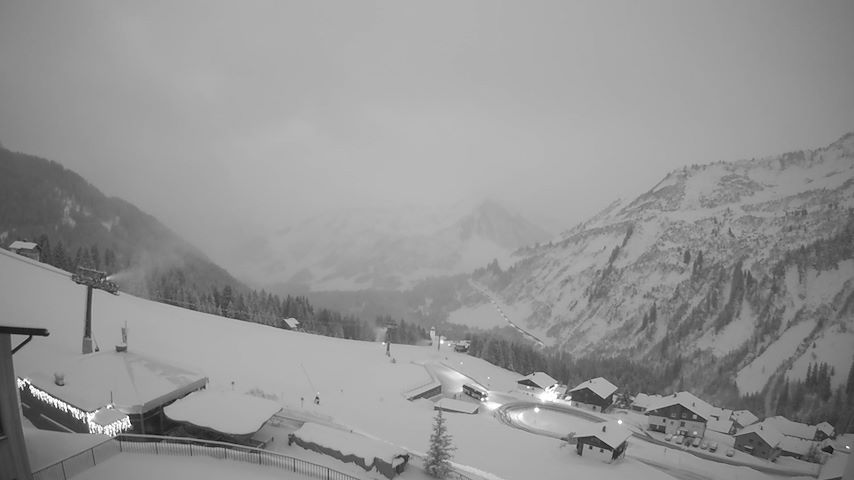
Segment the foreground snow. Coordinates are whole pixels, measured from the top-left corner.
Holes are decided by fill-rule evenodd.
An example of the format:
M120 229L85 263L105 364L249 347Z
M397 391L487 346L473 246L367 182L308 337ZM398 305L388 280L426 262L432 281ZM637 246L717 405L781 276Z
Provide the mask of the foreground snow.
M259 391L275 398L288 414L315 421L338 424L359 433L378 438L417 453L426 452L434 414L431 401L408 402L401 393L433 380L422 366L413 362L440 361L471 375L494 390L512 390L517 375L462 354L424 347L393 345L391 362L380 343L350 341L281 330L185 310L122 294L117 296L95 291L93 325L94 337L103 350L121 342L121 327L127 322L129 329L128 349L189 369L201 371L211 379L210 389L232 389L239 392ZM457 449L453 460L476 478L530 479L559 479L589 476L601 480L633 478L642 480L671 478L667 474L636 459L647 447L632 445L625 461L610 465L594 458L580 457L557 440L516 430L497 422L487 408L477 415L447 414L448 430ZM49 328L50 337L36 339L14 356L18 375L61 369L66 362L80 356L85 290L66 277L0 251L0 303L6 324ZM205 478L195 474L189 477L180 465L188 462L216 470L210 478L266 478L267 473L238 464L239 472L218 476L227 468L220 462L196 459L168 459L161 470L150 458L128 459L122 454L115 465L100 465L91 478ZM681 454L660 454L650 449L648 457L670 468L689 465L709 478L731 478L764 479L769 477L753 470L726 466ZM312 404L316 393L321 405ZM34 293L43 297L33 302Z

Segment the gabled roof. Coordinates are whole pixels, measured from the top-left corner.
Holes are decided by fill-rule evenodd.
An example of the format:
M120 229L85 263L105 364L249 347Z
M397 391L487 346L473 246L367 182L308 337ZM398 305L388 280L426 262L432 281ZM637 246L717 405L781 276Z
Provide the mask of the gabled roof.
M293 318L285 318L284 321L290 329L295 329L299 327L300 323L297 319Z
M758 422L759 418L754 414L748 410L737 410L732 413L732 420L744 427L751 425Z
M587 424L575 432L574 438L596 437L610 447L615 449L632 435L630 431L620 425L615 421L609 421L599 423Z
M765 419L764 423L771 425L783 434L789 436L810 440L814 439L817 430L817 426L812 426L802 423L793 421L781 416L776 416Z
M684 391L662 397L659 401L651 405L647 410L647 414L674 405L680 405L696 414L700 417L707 421L711 418L713 407L703 400L695 396L689 392Z
M617 387L609 381L602 377L598 377L586 381L578 385L569 391L570 393L576 391L584 389L588 389L603 399L614 393L617 389Z
M778 447L785 436L772 426L763 424L764 423L758 423L747 427L733 435L737 437L752 433L756 433L765 442L772 447Z
M38 244L33 242L19 241L15 241L9 246L9 250L19 250L17 249L30 250L40 248Z
M780 447L782 451L802 455L807 455L814 444L814 442L784 435L780 443Z
M554 385L558 383L555 379L551 377L547 374L543 372L535 372L517 381L518 384L528 385L540 388L545 389Z

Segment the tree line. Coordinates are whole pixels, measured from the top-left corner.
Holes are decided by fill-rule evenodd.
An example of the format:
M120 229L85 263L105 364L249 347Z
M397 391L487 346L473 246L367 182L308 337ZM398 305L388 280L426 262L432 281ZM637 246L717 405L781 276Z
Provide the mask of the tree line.
M280 296L269 292L230 285L213 286L208 289L199 286L193 279L197 277L194 265L187 264L180 267L151 267L138 274L125 277L118 275L116 281L124 291L155 301L210 314L282 328L286 328L284 318L297 318L303 330L310 333L349 339L375 341L375 327L356 316L325 309L317 309L303 296ZM129 260L119 261L111 248L102 248L95 244L87 247L78 247L73 256L66 251L61 241L52 246L48 235L39 235L36 242L41 248L41 261L67 271L74 272L81 266L105 271L109 275L135 268Z

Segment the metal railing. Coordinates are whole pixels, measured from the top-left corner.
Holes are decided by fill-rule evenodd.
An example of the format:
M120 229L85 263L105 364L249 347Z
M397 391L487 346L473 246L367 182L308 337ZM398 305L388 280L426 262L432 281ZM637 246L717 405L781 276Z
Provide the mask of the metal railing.
M111 458L120 452L120 443L112 438L92 447L39 470L33 473L34 480L66 480L87 470Z
M178 456L200 456L237 461L276 468L324 480L362 480L357 477L312 462L265 450L222 442L202 440L183 437L169 437L150 435L122 434L33 473L34 480L67 480L120 453L133 453Z

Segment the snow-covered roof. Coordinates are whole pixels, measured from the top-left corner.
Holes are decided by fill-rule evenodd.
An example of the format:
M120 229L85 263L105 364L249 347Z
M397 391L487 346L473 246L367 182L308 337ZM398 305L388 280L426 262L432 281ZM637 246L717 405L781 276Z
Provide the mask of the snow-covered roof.
M93 412L112 402L117 409L127 414L136 414L148 411L201 388L207 383L207 377L133 352L102 351L95 353L75 356L55 365L53 370L28 373L21 372L34 386L82 410ZM58 386L55 382L54 372L64 373L64 386Z
M707 421L711 418L714 407L703 400L686 391L683 391L663 397L648 408L647 413L674 405L678 404L693 412Z
M478 405L470 402L463 401L447 398L443 398L436 402L434 408L443 409L441 410L447 411L471 414L477 413L478 409Z
M606 379L602 377L598 377L586 381L578 385L568 392L573 392L587 388L597 395L602 398L606 398L617 390L616 386Z
M543 372L534 372L517 381L517 383L522 384L535 386L542 389L545 389L554 385L558 383L554 378Z
M632 405L638 408L645 410L649 408L649 406L657 402L662 398L661 395L650 395L643 393L638 393L632 402Z
M396 455L403 455L407 453L400 448L386 442L370 438L350 432L341 430L310 422L306 422L303 426L294 432L295 436L305 441L317 444L330 449L338 451L345 455L354 455L365 459L365 463L369 465L373 463L375 457L391 463Z
M608 421L599 423L587 424L575 432L574 438L596 437L615 450L622 443L632 436L631 432L627 429L623 427L615 421Z
M727 418L718 419L713 417L707 421L707 428L710 430L722 433L728 434L731 430L733 426L733 421Z
M834 427L827 422L821 422L816 426L817 430L823 432L824 434L828 436L832 436L835 431Z
M763 423L771 425L783 434L789 436L810 440L814 439L818 427L790 420L782 416L776 416L765 419Z
M737 437L752 433L756 433L764 441L771 447L777 447L785 436L772 426L764 424L764 422L751 425L736 433L734 436Z
M282 409L281 405L271 400L230 391L224 391L202 390L191 394L182 399L176 401L164 409L165 414L172 419L215 430L223 433L235 435L249 435L256 432L274 415Z
M290 317L292 318L288 318L284 319L284 321L290 329L295 329L299 327L300 323L296 318Z
M758 422L759 418L754 414L748 410L738 410L733 412L731 417L735 422L744 427L751 425Z
M710 411L710 415L714 418L718 420L730 420L733 412L732 410L713 406Z
M9 245L9 250L16 250L20 249L27 250L32 250L40 246L36 243L32 242L20 241L15 241Z
M784 435L779 445L782 451L802 455L807 455L813 446L814 442Z

